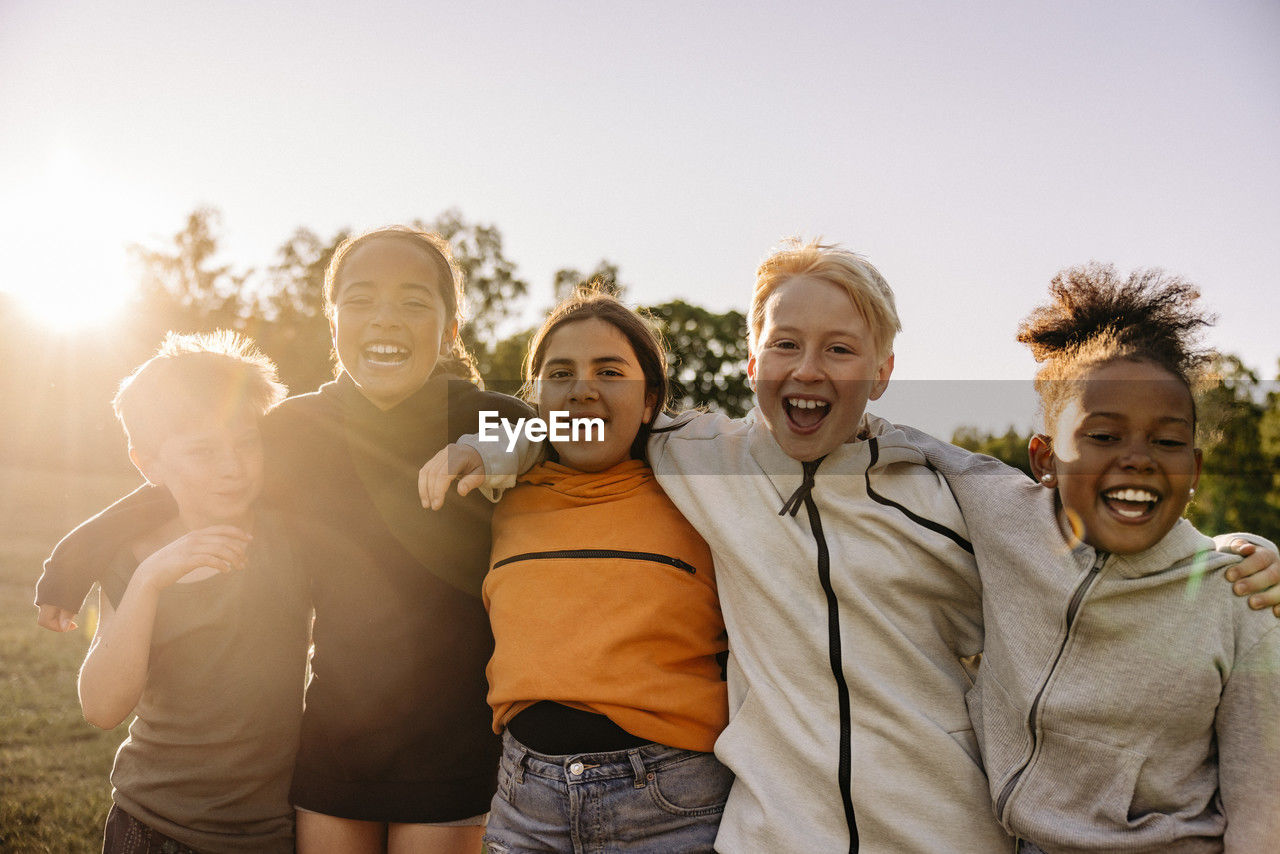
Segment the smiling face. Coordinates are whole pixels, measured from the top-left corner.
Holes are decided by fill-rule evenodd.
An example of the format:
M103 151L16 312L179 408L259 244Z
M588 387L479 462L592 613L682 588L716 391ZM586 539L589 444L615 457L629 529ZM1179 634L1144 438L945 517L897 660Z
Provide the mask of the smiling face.
M440 263L426 248L402 238L382 237L367 241L350 252L334 280L331 332L341 365L365 396L376 406L385 411L404 401L424 385L442 354L447 351L457 330L441 295Z
M1076 536L1098 550L1121 554L1134 554L1155 545L1174 526L1184 510L1200 473L1201 455L1194 445L1194 414L1191 393L1184 382L1151 362L1122 360L1091 368L1082 379L1080 391L1063 409L1057 419L1051 444L1037 437L1031 445L1033 470L1039 478L1049 474L1049 486L1057 486L1063 509Z
M181 520L190 531L220 523L248 527L252 504L261 492L263 473L263 452L258 413L250 405L242 405L224 418L214 411L190 413L175 424L151 451L132 449L129 454L150 483L169 488L177 504Z
M570 418L602 418L605 424L604 441L553 442L553 446L565 466L584 472L602 471L628 459L640 426L653 418L657 395L647 388L643 371L626 336L613 325L596 317L564 323L547 337L543 362L537 374L538 411L542 418L549 420L553 411L567 411Z
M893 355L882 358L876 352L875 336L843 287L822 280L801 276L783 282L768 297L757 345L748 362L748 373L764 421L787 456L802 461L819 459L854 438L868 401L878 399L887 386L893 366Z

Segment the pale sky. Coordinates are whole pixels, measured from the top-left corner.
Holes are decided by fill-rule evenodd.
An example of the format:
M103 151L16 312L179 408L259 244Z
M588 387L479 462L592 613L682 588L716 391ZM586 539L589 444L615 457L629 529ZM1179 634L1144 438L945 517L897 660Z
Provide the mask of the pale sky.
M259 3L0 0L0 288L56 298L66 315L126 284L123 243L160 243L201 203L223 211L225 263L262 268L298 225L327 237L343 225L361 229L459 208L469 220L496 225L533 291L530 311L547 305L554 269L613 261L639 304L682 298L714 309L745 308L756 263L780 237L819 234L864 253L895 287L903 322L893 386L876 411L946 434L959 422L998 429L1032 419L1030 399L976 380L1029 380L1035 365L1012 335L1058 269L1095 259L1130 268L1158 265L1196 282L1221 318L1209 341L1274 379L1280 347L1280 2L1256 2L677 2Z

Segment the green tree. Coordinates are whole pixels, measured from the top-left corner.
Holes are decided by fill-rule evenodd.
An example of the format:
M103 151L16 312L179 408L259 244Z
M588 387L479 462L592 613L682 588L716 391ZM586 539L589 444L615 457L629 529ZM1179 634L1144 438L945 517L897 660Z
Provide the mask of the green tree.
M619 266L602 258L591 272L585 274L574 268L561 268L555 272L553 282L553 291L556 302L560 302L572 295L575 289L581 285L590 284L599 288L603 291L621 299L626 291L626 286L619 281Z
M673 380L673 405L676 409L703 406L737 417L749 411L753 404L753 395L748 382L746 367L748 358L746 317L742 313L734 310L721 314L678 300L647 308L665 337Z
M307 228L298 228L277 251L275 262L268 268L265 293L250 328L263 349L277 362L281 378L294 394L311 391L333 377L332 341L325 308L324 287L326 270L335 250L350 234L345 228L326 240Z
M1028 445L1031 435L1019 433L1012 425L1004 434L1000 435L983 432L972 426L962 426L955 431L951 439L952 444L973 452L991 456L1011 466L1019 469L1031 476L1031 472Z
M1187 515L1199 529L1214 533L1245 531L1260 534L1274 540L1280 532L1280 514L1275 503L1276 470L1280 460L1267 450L1271 440L1263 432L1271 430L1277 416L1267 413L1276 406L1276 393L1263 394L1257 374L1243 365L1236 356L1227 355L1219 358L1213 371L1220 379L1199 397L1198 410L1204 453L1201 481Z
M487 389L511 395L518 395L522 386L524 363L532 337L537 331L536 327L531 327L497 341L486 351L482 375Z
M462 332L464 341L475 357L482 377L492 374L491 347L496 341L504 324L517 313L520 301L527 295L528 283L517 275L517 265L505 256L501 231L495 226L467 222L458 209L449 209L430 221L415 220L413 225L439 234L450 242L455 260L463 273L468 307L468 321Z
M184 332L211 331L218 328L242 329L253 305L245 297L245 284L251 271L233 272L230 265L216 263L221 217L216 209L202 206L189 214L185 225L162 247L150 248L137 244L130 246L130 252L141 271L139 286L140 313L137 318L144 334L156 335L157 331L174 330Z

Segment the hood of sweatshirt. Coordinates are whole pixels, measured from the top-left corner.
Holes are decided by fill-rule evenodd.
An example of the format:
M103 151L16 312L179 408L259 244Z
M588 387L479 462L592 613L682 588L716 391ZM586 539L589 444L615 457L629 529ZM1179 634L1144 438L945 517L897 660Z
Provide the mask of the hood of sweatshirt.
M1241 560L1240 556L1216 551L1214 541L1200 532L1186 519L1182 517L1162 539L1153 546L1137 554L1111 555L1109 570L1122 577L1133 579L1154 575L1161 572L1182 570L1190 562L1199 562L1196 572L1208 572ZM1081 542L1073 551L1081 565L1090 565L1097 554L1097 550Z
M583 498L596 499L623 494L643 487L653 480L653 473L649 466L641 460L628 459L608 469L598 472L582 472L555 462L543 462L535 466L519 478L519 482L544 487L566 495Z

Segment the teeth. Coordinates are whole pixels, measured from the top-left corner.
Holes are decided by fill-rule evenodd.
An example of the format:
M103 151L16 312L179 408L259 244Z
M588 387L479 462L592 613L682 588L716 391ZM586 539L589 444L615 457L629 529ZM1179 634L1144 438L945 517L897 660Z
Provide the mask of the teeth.
M366 346L366 351L373 354L382 355L399 355L407 353L406 349L397 345L385 344L371 344Z
M1159 500L1158 496L1153 493L1146 490L1130 488L1111 490L1104 493L1105 497L1116 500L1131 502L1143 502L1152 503Z
M804 409L812 409L822 407L826 407L829 403L823 401L808 399L788 398L787 403L795 408Z

